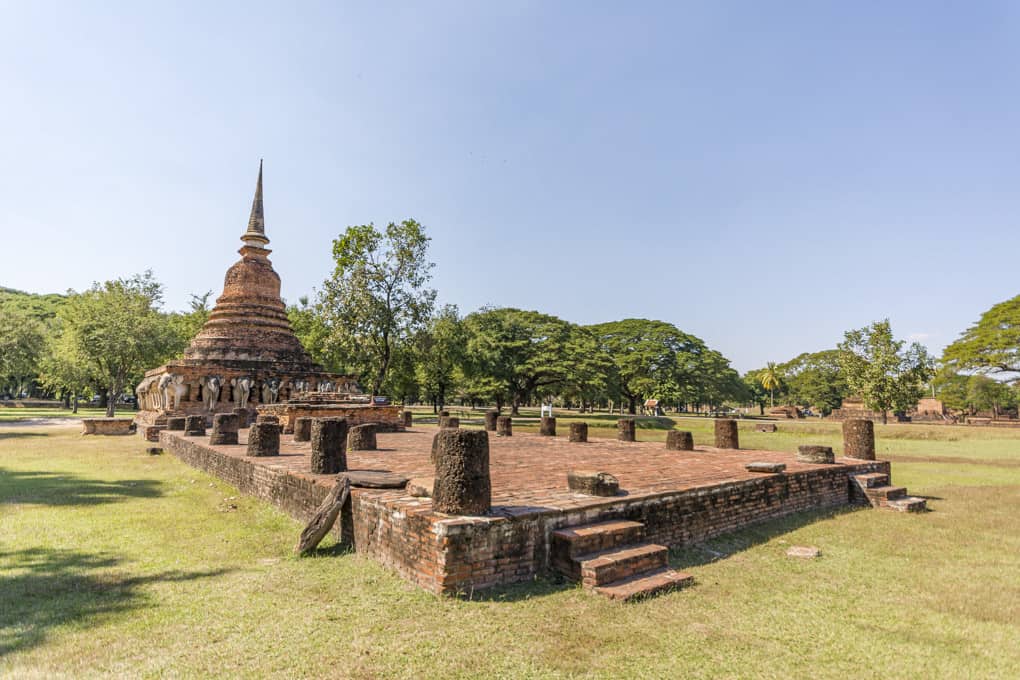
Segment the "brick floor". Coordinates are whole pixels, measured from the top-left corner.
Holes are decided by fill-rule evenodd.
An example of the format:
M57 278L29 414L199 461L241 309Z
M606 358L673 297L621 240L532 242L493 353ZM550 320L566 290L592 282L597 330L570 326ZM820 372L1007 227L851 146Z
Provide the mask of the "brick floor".
M585 496L568 491L566 477L570 469L587 469L611 473L619 479L622 493L631 498L709 487L768 476L747 471L744 466L750 462L785 462L787 474L831 467L797 462L795 453L745 449L733 450L699 447L692 451L667 451L663 442L619 442L613 439L593 439L586 443L570 443L565 436L550 437L516 432L512 438L490 436L490 466L493 514L513 517L527 514L604 505L622 499ZM383 470L415 477L433 476L434 470L428 459L432 440L438 428L419 426L405 432L378 434L378 451L347 451L348 467L352 470ZM266 458L245 457L247 430L241 430L238 446L209 446L207 437L184 438L231 456L242 458L275 471L287 472L331 488L335 476L310 474L310 442L293 442L293 435L281 435L281 456ZM388 505L395 504L416 512L431 511L431 500L408 496L403 490L364 490ZM837 458L837 465L855 466L863 462L855 459Z

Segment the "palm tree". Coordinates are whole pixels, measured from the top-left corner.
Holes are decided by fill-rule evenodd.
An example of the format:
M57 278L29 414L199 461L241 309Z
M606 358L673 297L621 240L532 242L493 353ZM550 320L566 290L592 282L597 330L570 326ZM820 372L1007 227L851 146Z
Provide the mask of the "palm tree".
M781 385L781 373L777 366L776 362L768 362L766 368L759 372L759 380L763 388L770 391L770 408L774 408L774 390Z

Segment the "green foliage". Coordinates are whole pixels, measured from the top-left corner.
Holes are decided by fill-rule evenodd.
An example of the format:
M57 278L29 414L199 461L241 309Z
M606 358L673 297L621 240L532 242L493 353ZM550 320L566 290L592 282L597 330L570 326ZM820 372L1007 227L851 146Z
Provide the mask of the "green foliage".
M61 332L54 344L49 380L50 384L63 383L70 387L89 381L95 381L106 389L109 397L108 415L113 417L117 398L146 370L161 363L172 355L179 346L179 338L158 309L162 296L162 288L150 272L130 278L94 284L88 291L70 295L58 314Z
M840 369L838 350L833 349L818 352L802 354L778 367L782 373L787 396L792 403L807 407L818 407L823 415L827 415L841 405L843 399L850 395L845 377Z
M191 294L190 311L183 313L171 313L167 319L175 339L174 345L171 351L173 356L181 355L208 319L210 311L209 299L213 291L208 291L202 295Z
M390 222L382 233L372 224L350 227L333 243L334 273L324 283L316 307L323 326L322 339L325 352L332 353L364 379L370 380L371 392L380 394L398 346L408 341L423 328L433 309L436 291L427 287L434 265L426 259L429 240L420 224L409 219L398 224Z
M706 379L704 369L715 368L702 341L666 322L642 319L625 319L591 326L600 348L612 361L615 369L610 376L609 393L628 402L630 413L635 413L638 401L652 396L660 396L676 403L709 403L707 392L715 381Z
M467 352L467 329L459 314L457 307L453 305L445 305L429 320L427 328L418 335L414 345L414 375L421 395L441 408L446 402L447 397L457 389Z
M472 383L470 390L479 390L486 385L498 406L509 400L515 414L521 404L538 391L561 385L567 380L572 325L554 316L511 308L485 308L466 317L464 321L468 334L466 372Z
M983 314L977 323L963 333L960 338L945 349L942 361L954 370L961 371L973 370L981 373L1004 374L1010 382L1020 381L1020 295L995 305Z
M914 406L923 393L923 384L933 376L933 362L924 347L915 342L904 350L904 341L894 339L889 321L887 319L860 329L846 331L844 342L839 345L839 365L846 377L848 388L854 393L859 394L868 408L883 413L883 421L888 410L905 411Z
M782 371L775 362L771 361L767 363L766 367L759 372L758 379L763 389L768 390L770 397L770 406L774 406L774 400L775 390L781 386L782 382Z
M4 308L0 311L0 391L19 397L27 384L38 372L38 365L45 345L46 329L43 322L23 309L15 311Z
M981 411L990 411L997 416L1002 409L1016 406L1020 395L1006 383L980 374L966 375L957 373L950 368L944 367L936 376L933 382L939 397L945 406L954 410L967 412L972 414Z
M58 310L65 300L67 296L56 294L32 294L8 288L0 287L0 313L7 312L17 314L23 314L46 323L52 322L56 316Z

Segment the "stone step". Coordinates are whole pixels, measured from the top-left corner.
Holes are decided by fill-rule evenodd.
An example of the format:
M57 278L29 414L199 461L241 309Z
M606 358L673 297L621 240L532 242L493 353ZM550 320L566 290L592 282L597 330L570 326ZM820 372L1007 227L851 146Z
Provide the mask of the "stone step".
M890 485L889 475L885 473L866 473L864 474L855 475L855 478L863 488L872 488Z
M653 544L643 544L602 552L579 558L581 583L586 587L591 588L605 585L640 574L665 567L668 563L668 549L664 546Z
M886 502L886 508L901 512L923 512L927 510L926 499L917 497L905 496L906 497L891 499Z
M623 520L614 520L584 525L569 527L553 531L551 539L551 561L553 566L573 580L580 580L580 568L576 558L620 547L626 545L640 543L644 536L644 525L638 522Z
M686 587L693 584L694 579L691 575L668 568L661 568L653 571L644 573L601 586L595 587L594 591L613 600L628 601Z
M905 497L907 491L905 487L889 486L881 486L866 489L866 493L873 505L883 506L887 505L888 501L898 499Z

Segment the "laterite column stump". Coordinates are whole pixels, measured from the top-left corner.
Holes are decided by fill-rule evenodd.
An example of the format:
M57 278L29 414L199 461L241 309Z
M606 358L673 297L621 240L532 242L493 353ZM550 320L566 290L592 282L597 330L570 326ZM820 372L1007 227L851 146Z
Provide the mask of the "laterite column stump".
M874 425L872 421L867 419L847 419L843 424L844 456L864 460L876 460Z
M579 443L584 443L588 441L588 424L583 422L570 422L569 440L570 442Z
M279 423L267 422L256 422L251 425L248 435L247 455L253 457L259 457L278 456L280 452L280 437L282 429Z
M716 419L714 423L715 444L716 448L727 449L739 449L739 445L737 421L733 419Z
M667 434L666 446L667 450L677 450L690 451L694 449L693 434L688 431L684 431L670 430Z
M210 440L210 445L237 445L239 425L238 416L233 413L225 413L213 415L213 425Z
M618 430L617 439L623 442L632 442L636 441L636 422L634 418L618 419L617 426Z
M447 429L438 431L434 439L435 463L436 469L432 496L434 511L453 515L483 515L491 509L491 483L489 471L489 445L487 432L476 430Z
M311 472L315 474L334 474L347 471L346 448L348 425L346 419L340 418L316 418L312 420L310 435L311 447Z

